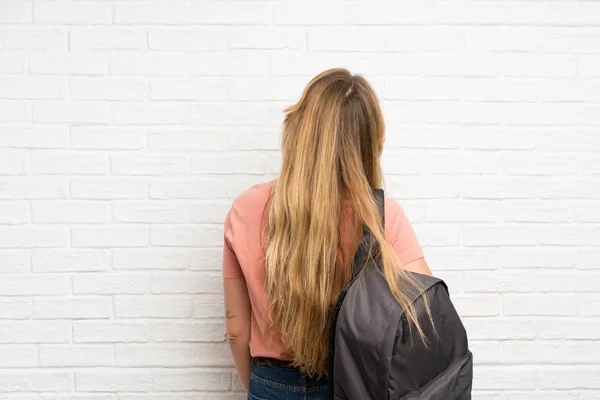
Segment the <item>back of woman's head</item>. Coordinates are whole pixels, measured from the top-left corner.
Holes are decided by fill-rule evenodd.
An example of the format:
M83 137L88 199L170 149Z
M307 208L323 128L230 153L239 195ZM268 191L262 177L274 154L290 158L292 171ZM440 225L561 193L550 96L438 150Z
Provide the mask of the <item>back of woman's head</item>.
M332 69L323 72L310 81L298 102L286 110L282 139L282 168L274 187L269 210L266 239L266 295L272 328L276 329L296 364L304 372L319 376L326 372L328 333L332 308L348 279L349 265L340 265L337 252L340 247L340 217L349 217L355 236L355 244L364 227L373 233L378 245L374 247L382 257L384 274L393 293L405 308L410 319L415 323L414 310L396 287L397 279L411 280L395 263L393 251L385 240L380 217L372 189L383 187L380 160L384 139L384 122L376 95L366 80L343 69ZM350 212L346 214L346 204L350 205Z

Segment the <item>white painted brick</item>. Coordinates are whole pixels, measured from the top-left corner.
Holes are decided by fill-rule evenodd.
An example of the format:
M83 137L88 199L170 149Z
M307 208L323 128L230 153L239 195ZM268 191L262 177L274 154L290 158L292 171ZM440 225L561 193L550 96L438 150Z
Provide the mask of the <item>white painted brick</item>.
M56 178L31 178L27 177L11 178L4 178L0 177L0 199L57 199L65 197L64 181Z
M185 51L207 51L226 50L228 38L225 31L217 29L193 29L185 28L183 29L153 29L148 31L148 42L150 49L155 50L174 51L172 50Z
M231 353L229 347L226 343L197 343L190 345L133 345L129 344L116 346L116 365L121 366L146 367L187 367L210 366L221 366L230 367L232 364L231 359Z
M432 246L457 246L461 241L461 230L457 227L447 226L428 224L427 225L415 224L414 229L419 239L420 244L427 247Z
M600 77L600 57L596 55L590 56L582 57L578 59L579 66L578 71L580 76L585 78L596 77Z
M72 391L74 388L74 377L72 372L66 371L59 371L37 370L32 371L28 370L1 370L0 374L3 378L0 384L0 393L7 392L55 392Z
M216 295L200 295L194 299L192 305L192 316L195 318L222 318L225 312L224 303L223 297Z
M34 2L34 20L36 23L57 24L107 24L111 23L111 4L92 1L85 1L74 3L67 1L58 1L54 2Z
M600 273L591 271L577 272L572 271L558 272L553 271L548 273L540 274L536 279L536 285L541 292L592 292L596 291L597 286L600 282Z
M109 297L81 297L77 298L62 299L46 298L38 298L34 299L34 319L96 319L109 318L112 313L112 299Z
M485 54L475 54L455 52L451 54L442 53L436 54L424 54L421 62L423 71L429 76L450 76L473 77L496 77L499 73L499 67L494 56ZM440 52L445 52L449 49L455 48L459 50L464 47L464 33L460 30L456 32L441 31L436 35L427 35L423 37L419 37L417 42L412 41L410 36L388 36L387 44L388 48L401 50L406 49L409 51L421 51L421 48L429 48L433 51Z
M479 375L473 386L473 390L486 389L526 389L533 390L536 386L537 370L532 368L528 369L521 367L499 365L497 366L487 366L479 369Z
M271 100L279 100L292 101L296 100L306 84L307 80L303 78L281 77L239 77L228 81L228 99L235 101L243 101L254 100L258 101Z
M192 174L233 174L242 171L246 174L261 174L274 173L279 170L279 166L280 154L273 152L254 153L250 152L228 152L224 153L210 152L205 152L191 158L191 170Z
M104 345L83 346L81 345L39 345L39 358L41 366L50 367L72 367L109 366L114 364L114 352L112 346Z
M543 199L597 199L600 194L600 185L597 180L577 178L569 179L552 178L552 179L539 182L539 196Z
M576 314L578 305L577 298L571 295L563 295L515 294L503 294L502 303L503 314L507 316L535 316L539 315L546 316L567 316Z
M538 96L538 91L537 86L529 80L509 80L487 79L467 79L462 82L462 98L467 101L489 101L526 102L535 101Z
M80 153L72 151L67 152L59 151L38 151L31 154L31 169L33 174L40 175L66 175L70 174L77 175L106 175L109 171L109 160L107 154L101 153L82 152Z
M101 79L83 78L81 79L72 79L69 83L69 91L71 99L82 100L142 100L147 97L148 89L148 83L141 80L107 79Z
M33 105L33 118L34 122L53 122L76 123L105 123L109 122L110 116L109 104L101 102L97 102L67 101L63 102L55 101L36 101Z
M460 197L460 182L452 178L445 179L437 178L406 178L398 179L395 177L387 177L386 182L386 188L389 194L398 199L451 199Z
M447 270L487 270L499 268L502 262L502 254L500 250L495 248L483 249L475 249L431 248L426 251L427 262L434 271Z
M573 57L552 55L533 54L522 53L518 54L511 54L497 59L500 69L500 73L505 76L524 77L570 78L575 76L577 69L577 59Z
M188 104L167 102L153 102L151 103L114 103L111 108L112 120L114 124L167 124L188 123L190 118L190 112Z
M466 199L521 199L534 198L536 195L536 187L533 180L520 178L492 177L481 178L477 177L470 177L463 180L463 197Z
M69 134L68 129L64 127L48 126L44 127L18 126L6 126L0 128L0 146L7 148L67 148L69 144Z
M204 400L247 400L247 394L240 392L236 393L224 392L219 393L211 392L184 392L177 394L171 393L167 394L164 392L160 394L131 394L127 393L121 395L122 400L195 400L199 399ZM591 398L587 398L584 400L592 400Z
M184 246L194 246L201 243L207 246L217 246L222 245L223 227L219 225L187 225L183 226L173 225L157 225L151 227L150 234L150 244L153 246L171 246L175 247Z
M218 100L227 100L227 81L221 78L206 77L204 78L197 78L193 80L157 80L151 82L151 93L150 98L158 100L197 100L201 101Z
M467 128L464 137L464 143L465 149L476 150L532 150L536 148L540 140L540 133L534 130L518 129L519 130L494 127L474 127Z
M25 72L27 68L27 54L12 53L0 54L0 74L20 74Z
M30 23L32 20L32 5L31 1L26 0L13 3L7 4L3 12L0 16L0 23L16 24L21 23Z
M568 175L577 173L577 160L572 157L538 156L528 155L512 155L502 157L502 168L506 175Z
M536 332L536 326L535 322L527 319L517 319L513 318L509 319L492 317L479 317L473 318L463 318L463 323L469 335L469 339L474 340L482 339L487 340L493 339L504 340L514 340L518 339L523 340L535 338Z
M585 269L598 269L598 257L600 254L600 248L581 248L578 253L575 260L575 264L576 268Z
M38 272L67 272L71 271L76 272L85 272L102 271L108 269L109 261L109 251L104 249L92 250L62 249L34 249L31 256L33 271Z
M151 338L156 342L170 342L174 341L183 342L223 342L226 338L224 322L202 322L189 323L183 322L163 322L151 324Z
M473 354L477 354L477 360L478 364L497 364L501 362L502 346L502 342L490 341L475 341L469 340L469 347Z
M29 213L29 208L26 203L22 203L11 201L0 201L0 224L21 224L29 222L30 218ZM0 153L0 158L2 155ZM0 165L2 162L0 160Z
M150 285L152 293L159 294L201 293L222 293L222 274L217 274L214 275L194 273L196 274L184 274L180 273L174 274L170 273L168 274L161 273L152 276L152 280Z
M110 55L109 70L109 74L115 75L134 76L154 75L159 76L178 76L186 74L189 69L189 61L187 57L179 54L159 53L155 52L149 53L117 52Z
M540 89L540 99L544 101L572 101L576 102L580 101L589 102L594 102L600 100L600 83L596 80L588 80L582 81L571 81L561 80L546 82Z
M149 269L164 270L173 270L184 269L188 267L190 263L190 259L189 250L185 249L174 249L164 248L160 249L152 248L147 249L114 249L112 256L112 268L117 269L134 270L138 269L143 270Z
M571 366L566 367L549 369L542 369L537 376L537 380L541 387L553 389L578 389L582 388L587 389L600 389L600 369L596 366L592 366L588 367L584 366L578 366L574 368ZM583 379L584 377L588 379Z
M32 307L32 303L28 299L12 300L6 300L0 299L0 319L11 319L18 320L29 319L33 316ZM222 313L218 316L222 316ZM1 361L3 357L0 357Z
M115 296L115 314L117 318L185 318L191 316L191 302L189 297L153 296Z
M64 81L60 79L45 77L16 76L9 79L5 78L0 78L0 98L7 99L60 99L65 97L66 91L66 86Z
M71 202L59 201L34 201L32 204L32 219L34 223L105 223L109 221L110 211L109 203L105 202L89 202L75 201ZM65 173L68 173L68 169L65 169Z
M71 147L77 149L98 149L137 150L146 147L146 133L144 129L133 127L122 128L112 127L72 127L70 132L71 138Z
M155 201L153 202L117 203L113 204L113 218L114 222L126 223L130 222L139 223L186 223L190 222L190 205L174 203L160 203Z
M66 247L69 240L69 233L66 227L47 227L25 226L5 226L0 228L0 248L23 248L46 247Z
M500 204L493 202L479 202L466 201L459 203L438 203L436 206L426 207L426 220L434 222L497 222L500 218L501 213Z
M481 246L534 245L538 244L538 232L536 226L509 225L489 226L479 226L469 225L464 227L463 238L465 246Z
M269 108L268 104L262 103L208 103L204 104L193 104L191 107L191 121L196 124L209 125L261 125L266 123L269 115Z
M600 149L600 137L596 134L594 128L579 128L575 129L570 127L568 128L553 128L539 139L539 147L543 149L563 151L568 151L572 150L579 151L596 151Z
M550 246L546 247L540 247L527 248L521 247L511 247L502 249L502 268L533 268L537 267L542 268L569 268L574 265L577 253L576 249Z
M414 100L451 100L461 98L461 88L460 81L453 79L433 77L393 77L385 80L385 84L384 95L385 99Z
M80 75L104 75L107 70L108 60L106 55L98 52L35 52L30 54L29 61L29 69L32 74L51 74Z
M342 25L350 22L350 4L343 2L338 2L329 4L325 3L308 2L306 3L279 3L274 5L274 23L277 25Z
M141 226L92 226L80 227L76 226L71 229L72 238L71 243L73 247L94 247L98 248L109 247L123 247L148 246L148 228Z
M165 156L157 154L132 153L120 153L111 155L111 174L116 175L183 175L188 173L188 162L186 158L181 156Z
M228 48L233 49L306 49L306 34L303 29L296 29L265 27L244 27L242 28L233 28L229 30L228 41Z
M148 292L150 277L146 275L138 274L117 274L113 273L109 274L101 273L96 274L84 274L73 276L73 294L84 294L109 295L124 294L143 294Z
M530 103L517 104L507 103L503 106L504 110L504 120L506 124L525 125L565 125L578 124L580 120L578 106L579 105L563 103L559 104L553 103Z
M560 224L562 225L551 225L539 230L539 236L540 244L549 245L583 245L594 246L600 244L600 225L570 225Z
M225 217L231 206L229 202L214 204L216 203L212 203L203 202L201 203L193 204L190 209L191 221L193 223L219 223L220 221L224 221Z
M9 150L5 151L0 151L0 175L22 175L27 173L27 156L25 152L14 150Z
M229 132L227 136L227 147L231 150L280 150L280 136L272 132L264 132L258 131L256 132L245 130L241 132ZM214 149L218 151L222 149Z
M69 27L69 46L70 50L81 51L106 50L123 50L142 49L147 47L146 31L142 29L132 28L94 26L80 27Z
M505 220L509 222L574 222L575 220L575 214L574 207L568 204L554 202L547 204L539 202L503 202Z
M149 370L134 370L106 369L102 369L88 370L82 369L75 371L75 377L76 383L75 387L77 391L88 392L104 392L109 391L118 392L122 391L129 392L145 392L151 390L152 382L152 372Z
M238 52L232 50L225 53L213 53L192 55L188 58L190 75L202 75L221 76L238 75L245 76L264 75L270 72L271 66L270 58L268 53L261 53L257 54L242 51Z
M72 393L62 394L57 395L47 394L40 395L39 400L115 400L117 395L113 394L92 394L88 393L84 394Z
M308 33L308 47L309 51L343 51L366 52L380 52L385 50L386 40L385 31L380 28L368 28L348 27L336 26L338 27L317 28L311 29Z
M0 368L8 368L31 367L36 367L38 363L38 358L36 346L26 346L20 345L18 346L0 346Z
M551 339L588 340L592 339L597 341L600 337L600 321L596 319L589 319L561 318L559 319L555 318L553 319L544 319L539 322L539 337L542 339Z
M71 180L71 198L78 199L113 200L114 199L143 199L148 197L148 183L142 180L127 178L96 178L92 179L76 178Z
M7 122L23 122L29 119L29 113L28 108L26 103L22 101L6 101L0 100L0 123Z
M156 391L195 390L220 391L229 391L231 387L231 374L227 371L220 370L216 371L197 369L184 369L178 370L164 369L153 372L152 389Z
M600 174L600 157L594 156L588 156L590 155L584 157L584 159L580 161L580 169L583 174L590 175L596 175Z
M41 26L37 27L31 26L21 27L3 27L0 31L0 37L2 37L2 42L0 46L4 50L42 50L46 51L53 50L65 50L67 47L67 31L61 27L47 27Z
M200 151L223 151L227 149L227 132L223 131L194 129L184 128L173 128L169 127L161 128L153 128L150 129L148 140L148 147L153 150Z
M600 294L583 294L579 296L578 314L584 316L600 316Z
M462 295L456 295L452 296L452 301L459 314L462 317L475 317L496 316L500 315L502 308L502 302L499 295L482 295L464 294Z
M104 321L106 322L75 322L73 325L73 341L76 343L119 343L146 342L149 337L149 329L147 324L138 322Z
M30 258L31 260L30 250L23 250L9 249L7 250L0 250L0 273L26 273L30 271L31 265Z
M463 285L465 292L469 292L484 293L488 292L499 293L525 293L534 291L536 287L536 283L535 279L540 278L537 276L527 275L514 272L494 272L494 279L489 278L489 272L485 271L473 271L466 274Z
M542 363L553 364L571 364L575 363L588 364L594 363L600 356L600 349L593 342L583 341L574 341L569 343L553 341L546 341L529 343L508 341L503 343L503 353L504 361L509 363L526 364Z
M9 325L3 324L0 325L0 343L65 343L69 341L71 337L71 327L69 323L59 322L37 322L13 322Z
M400 25L404 24L415 25L428 24L430 20L428 13L431 7L424 3L414 2L392 3L366 4L352 4L352 23L356 24L375 25Z

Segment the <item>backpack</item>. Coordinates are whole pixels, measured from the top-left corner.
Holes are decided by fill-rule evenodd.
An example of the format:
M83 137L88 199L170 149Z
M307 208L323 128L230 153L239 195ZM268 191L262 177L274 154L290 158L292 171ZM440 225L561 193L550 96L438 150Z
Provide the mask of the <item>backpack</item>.
M414 278L423 286L419 289L400 287L413 303L427 340L426 345L420 340L414 327L410 327L404 311L391 293L381 272L381 258L369 257L371 247L376 246L376 241L366 230L355 256L352 267L352 279L340 295L332 314L330 330L328 362L328 376L331 400L470 400L472 383L472 354L469 350L466 331L449 297L448 288L442 280L425 275L413 273ZM382 189L375 189L375 195L383 221L384 194ZM428 299L435 329L433 329L424 307L424 296Z

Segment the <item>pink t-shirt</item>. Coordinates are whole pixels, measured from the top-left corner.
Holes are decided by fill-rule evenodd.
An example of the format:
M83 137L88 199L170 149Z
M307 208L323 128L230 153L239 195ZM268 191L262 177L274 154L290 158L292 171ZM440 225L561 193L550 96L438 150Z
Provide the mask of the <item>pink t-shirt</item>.
M269 341L264 338L268 322L268 310L264 294L265 278L265 255L261 243L261 227L267 214L266 207L274 181L267 183L255 185L240 195L234 202L225 220L223 264L223 278L245 278L252 308L250 350L252 357L268 357L280 359L290 359L282 342L274 339L272 334ZM385 200L385 238L395 251L400 263L404 265L424 256L410 223L398 202L386 195ZM345 229L342 221L341 251L339 255L340 262L350 269L354 255L351 246L351 229Z

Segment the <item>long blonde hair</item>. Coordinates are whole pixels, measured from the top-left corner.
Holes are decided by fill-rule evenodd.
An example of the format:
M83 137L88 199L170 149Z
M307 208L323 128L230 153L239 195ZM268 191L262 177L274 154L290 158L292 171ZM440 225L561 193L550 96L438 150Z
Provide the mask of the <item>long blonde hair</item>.
M287 350L294 357L294 365L304 372L319 377L326 373L328 344L328 333L332 309L341 291L348 280L349 265L340 265L338 258L340 243L340 221L347 200L351 205L355 245L365 228L372 232L382 259L383 274L392 292L419 334L423 336L413 305L397 286L400 280L412 285L418 285L397 263L393 250L385 239L377 206L372 189L382 187L383 181L380 160L384 142L384 123L378 100L372 88L363 77L355 75L344 69L332 69L323 72L311 80L297 103L286 109L282 138L282 168L273 188L264 239L266 248L266 299L268 304L271 327L277 330Z

